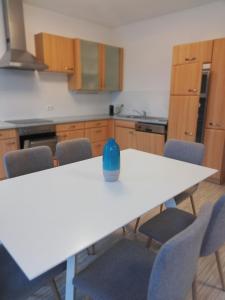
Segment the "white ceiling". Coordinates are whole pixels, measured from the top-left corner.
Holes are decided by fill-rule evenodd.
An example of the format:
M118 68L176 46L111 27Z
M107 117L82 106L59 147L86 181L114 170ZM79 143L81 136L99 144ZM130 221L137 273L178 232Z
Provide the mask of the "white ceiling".
M178 11L203 5L218 0L25 0L27 3L52 10L69 16L87 20L93 22L110 27L115 27L150 18Z

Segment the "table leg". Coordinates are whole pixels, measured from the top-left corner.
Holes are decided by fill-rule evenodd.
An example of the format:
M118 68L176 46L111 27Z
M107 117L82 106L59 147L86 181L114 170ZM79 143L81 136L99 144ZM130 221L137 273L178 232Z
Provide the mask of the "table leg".
M76 257L75 255L70 257L67 260L66 278L66 287L65 296L65 300L75 300L75 288L73 284L73 280L75 276L76 272Z
M166 208L173 208L177 206L175 201L174 198L168 200L164 203Z

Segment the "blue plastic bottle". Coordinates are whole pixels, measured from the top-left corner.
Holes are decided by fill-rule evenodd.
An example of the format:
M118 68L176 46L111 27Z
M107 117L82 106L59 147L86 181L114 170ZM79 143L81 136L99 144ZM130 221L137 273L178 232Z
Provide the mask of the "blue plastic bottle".
M119 146L113 138L110 138L107 142L104 147L103 154L103 172L105 180L106 181L110 182L117 181L119 177L120 171L120 150Z

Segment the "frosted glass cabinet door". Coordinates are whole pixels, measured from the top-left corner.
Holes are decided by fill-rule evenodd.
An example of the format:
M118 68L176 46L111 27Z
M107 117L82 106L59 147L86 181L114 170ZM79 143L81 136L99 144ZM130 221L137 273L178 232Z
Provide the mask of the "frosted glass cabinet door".
M80 42L81 64L81 75L82 89L85 90L98 90L99 88L100 83L99 76L99 45L98 43L81 40Z
M117 47L109 46L105 45L105 74L104 89L110 91L117 91L121 89L120 84L120 53L121 49Z

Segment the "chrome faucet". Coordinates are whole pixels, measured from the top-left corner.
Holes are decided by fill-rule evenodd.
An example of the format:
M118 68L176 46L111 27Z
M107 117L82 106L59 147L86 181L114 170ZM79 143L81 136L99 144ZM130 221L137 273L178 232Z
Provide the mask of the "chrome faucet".
M146 118L147 116L147 112L144 110L140 111L135 109L133 111L139 114L141 117Z

